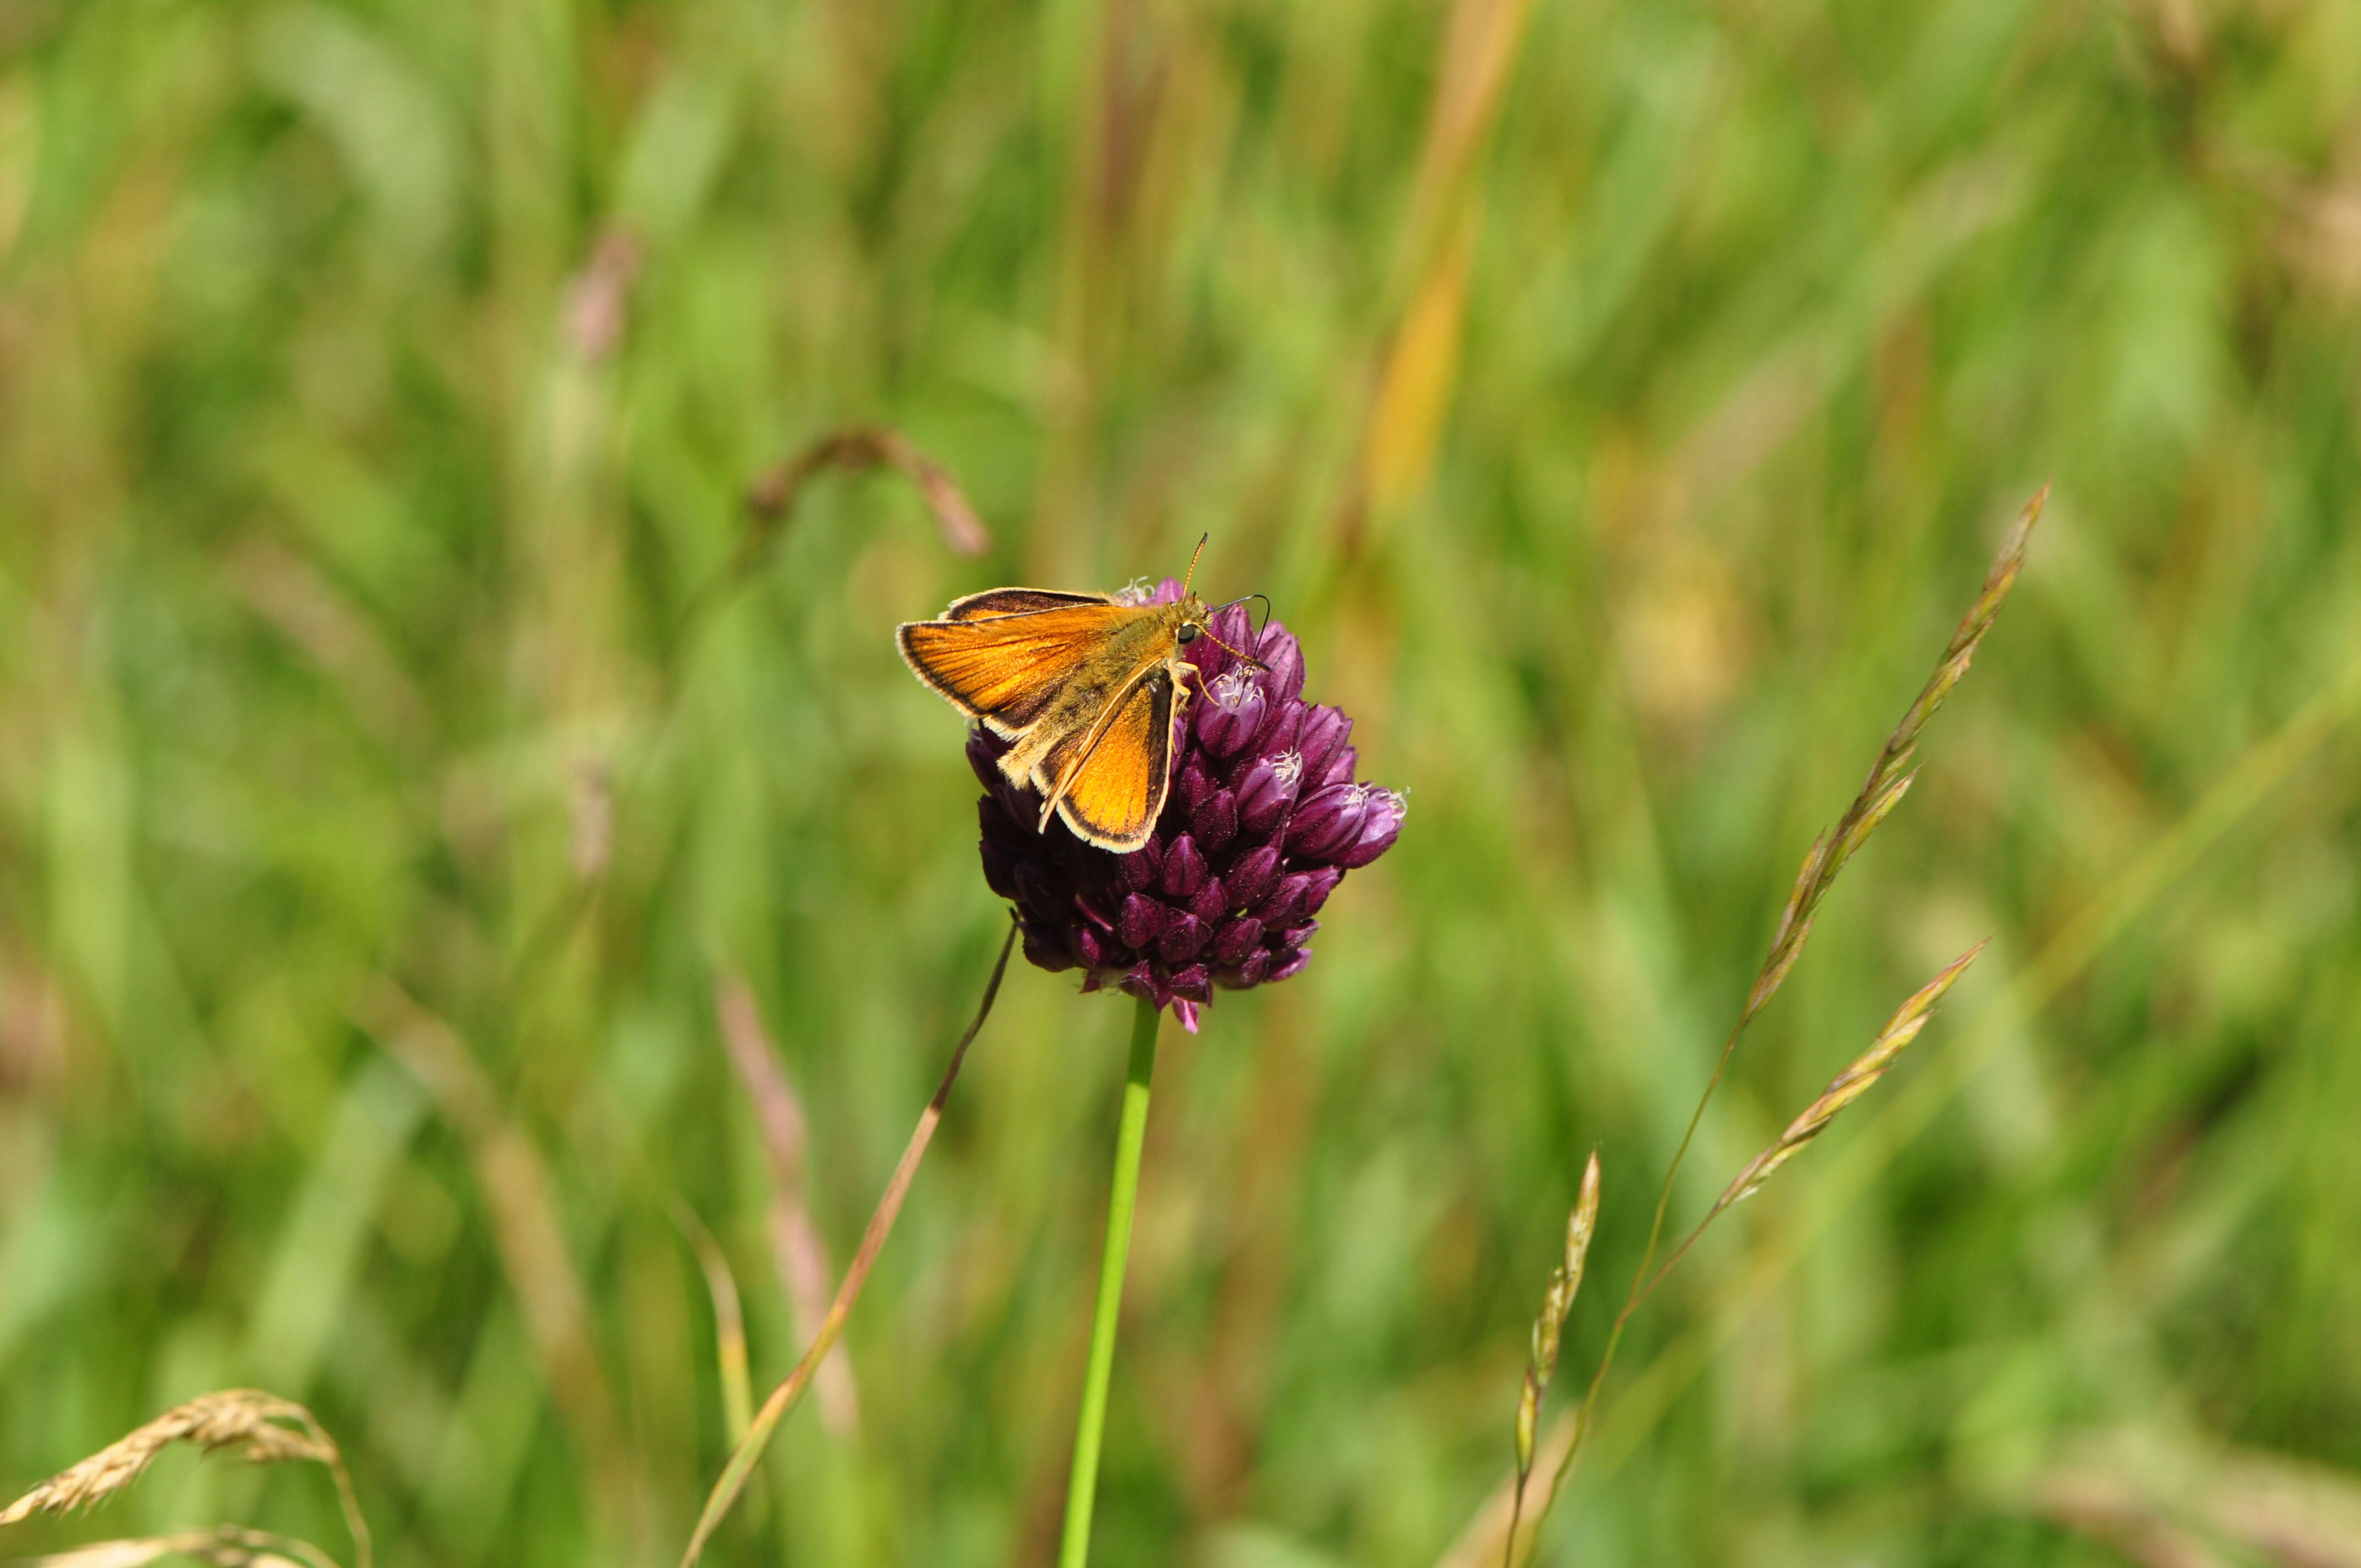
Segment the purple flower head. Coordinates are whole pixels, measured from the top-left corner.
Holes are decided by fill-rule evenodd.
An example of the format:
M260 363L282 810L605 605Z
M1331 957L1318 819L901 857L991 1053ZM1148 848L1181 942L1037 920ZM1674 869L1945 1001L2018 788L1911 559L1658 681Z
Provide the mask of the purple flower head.
M1006 782L996 763L1010 743L980 728L970 736L969 759L986 792L979 804L982 864L991 890L1016 905L1027 960L1047 970L1083 970L1083 991L1114 988L1170 1008L1190 1031L1215 986L1239 990L1295 975L1309 962L1314 915L1347 870L1368 864L1394 843L1403 817L1402 795L1351 778L1357 755L1347 741L1352 721L1339 711L1303 701L1303 663L1297 639L1274 621L1257 637L1245 609L1234 605L1212 618L1213 637L1253 654L1268 668L1253 670L1204 637L1182 654L1197 666L1185 715L1176 725L1170 794L1148 843L1126 856L1083 843L1056 817L1040 832L1038 797ZM1137 602L1170 603L1180 596L1180 584L1169 578Z

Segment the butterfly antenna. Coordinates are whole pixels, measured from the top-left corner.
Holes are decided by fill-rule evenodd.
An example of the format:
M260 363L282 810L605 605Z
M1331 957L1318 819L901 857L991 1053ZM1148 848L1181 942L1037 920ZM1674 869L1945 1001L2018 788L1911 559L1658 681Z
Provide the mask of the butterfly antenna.
M1201 534L1200 542L1192 554L1189 568L1184 576L1182 594L1185 598L1193 577L1194 568L1210 537L1210 533Z
M1218 608L1213 613L1253 600L1260 600L1263 607L1262 624L1255 629L1257 644L1268 622L1271 602L1267 595L1257 592L1242 597Z
M1244 663L1257 670L1268 670L1268 666L1262 661L1224 641L1207 627L1202 634Z

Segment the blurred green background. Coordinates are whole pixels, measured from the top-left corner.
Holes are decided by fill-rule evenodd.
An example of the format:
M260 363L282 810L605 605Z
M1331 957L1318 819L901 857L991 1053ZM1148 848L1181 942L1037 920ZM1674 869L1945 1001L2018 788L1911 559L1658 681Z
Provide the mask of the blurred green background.
M987 971L1005 919L979 877L959 721L897 664L890 627L997 582L1100 587L1178 569L1202 531L1211 593L1267 592L1305 642L1312 693L1353 710L1366 775L1411 792L1400 846L1330 903L1312 969L1166 1036L1115 1398L1098 1561L1252 1568L1443 1562L1503 1475L1527 1330L1588 1148L1606 1167L1602 1230L1562 1379L1587 1376L1645 1234L1649 1201L1806 844L1842 807L2035 487L2058 482L2018 595L1928 742L1916 791L1849 872L1706 1122L1674 1207L1686 1223L1940 964L1982 935L1993 944L1894 1074L1704 1245L1635 1321L1590 1457L1543 1543L1547 1563L2361 1563L2361 945L2353 861L2361 659L2361 9L2343 0L1661 0L1210 1L0 0L0 1490L11 1495L191 1393L251 1383L308 1401L347 1447L387 1565L669 1563L727 1447L714 1303L682 1214L702 1218L743 1296L757 1398L802 1343L773 1240L774 1171L716 1000L741 992L808 1124L796 1175L831 1271L841 1267ZM715 1563L1013 1566L1049 1557L1078 1388L1127 1005L1016 969L848 1337L850 1375L790 1420ZM890 422L958 476L996 536L987 559L956 557L895 477L820 479L762 570L670 658L667 630L741 537L748 480L827 428ZM345 1548L321 1477L175 1458L99 1521L10 1531L9 1551L235 1517Z

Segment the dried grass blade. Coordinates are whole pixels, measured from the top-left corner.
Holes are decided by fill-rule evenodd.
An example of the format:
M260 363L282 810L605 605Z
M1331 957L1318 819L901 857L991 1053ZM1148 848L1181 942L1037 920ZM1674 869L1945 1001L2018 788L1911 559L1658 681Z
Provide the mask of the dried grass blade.
M917 1123L827 1314L802 1358L764 1402L711 1490L681 1561L681 1568L694 1568L713 1534L743 1489L777 1425L807 1388L816 1367L834 1345L894 1225L959 1074L964 1057L990 1014L1016 938L1013 922L986 985L976 1014L952 1051L941 1080Z
M774 1264L788 1303L796 1333L807 1341L826 1316L833 1274L824 1241L804 1199L807 1123L800 1100L763 1024L751 989L741 977L730 976L716 983L715 1006L728 1054L756 1115L773 1195L766 1220ZM849 1356L840 1348L825 1358L817 1375L817 1391L823 1424L838 1438L852 1436L859 1428L859 1397Z

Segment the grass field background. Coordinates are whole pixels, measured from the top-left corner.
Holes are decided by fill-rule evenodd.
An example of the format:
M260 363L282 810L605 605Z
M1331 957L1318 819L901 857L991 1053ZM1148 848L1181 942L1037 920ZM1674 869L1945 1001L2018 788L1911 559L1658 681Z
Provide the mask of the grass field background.
M1606 1171L1600 1232L1561 1379L1587 1376L1639 1252L1658 1181L1811 836L1839 815L2032 491L2057 485L2017 595L1927 744L1917 787L1850 872L1706 1120L1673 1209L1683 1223L1952 955L1993 941L1896 1072L1708 1240L1635 1321L1587 1463L1543 1541L1546 1564L2361 1562L2361 931L2354 857L2361 744L2361 10L2341 0L1720 0L759 4L754 0L6 0L0 30L0 1492L11 1496L183 1397L247 1383L306 1401L346 1446L387 1565L670 1563L728 1447L713 1303L683 1214L710 1229L743 1297L757 1398L803 1343L770 1240L775 1182L717 1008L741 986L807 1119L802 1200L840 1269L986 974L1005 918L981 880L959 720L897 663L890 628L997 582L1098 588L1180 569L1201 532L1212 595L1264 591L1304 642L1312 694L1353 711L1365 775L1411 791L1400 847L1331 901L1310 970L1166 1036L1115 1394L1097 1561L1215 1568L1435 1564L1504 1475L1525 1336L1590 1147ZM1078 1390L1128 1005L1014 970L848 1338L850 1376L792 1418L712 1562L963 1567L1049 1560ZM984 559L955 556L895 477L820 478L757 574L676 642L679 616L737 546L749 480L828 428L890 423L956 474L994 535ZM5 1551L236 1518L343 1546L324 1480L174 1458L98 1522L17 1528Z

